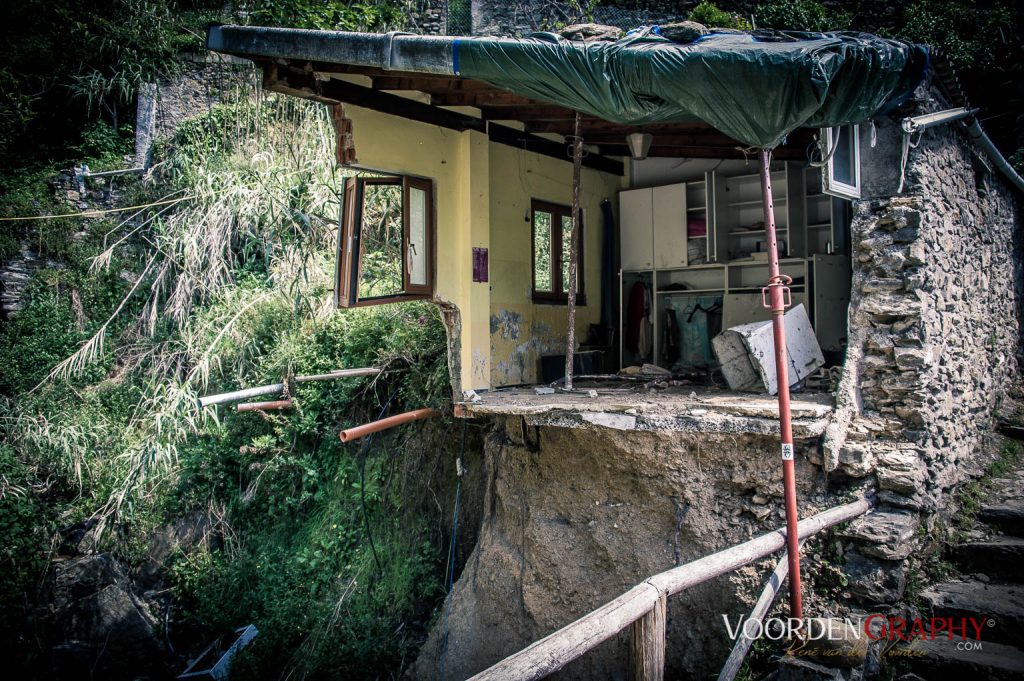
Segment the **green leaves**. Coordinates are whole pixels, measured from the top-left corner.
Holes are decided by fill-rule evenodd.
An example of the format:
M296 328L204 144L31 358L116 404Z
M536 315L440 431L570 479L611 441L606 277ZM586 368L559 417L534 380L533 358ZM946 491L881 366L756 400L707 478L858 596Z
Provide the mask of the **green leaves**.
M313 29L383 32L404 27L414 4L407 0L364 0L360 1L324 0L279 0L273 3L255 2L242 3L251 19L251 24Z
M702 0L691 11L688 16L689 20L703 24L710 28L728 28L742 30L750 30L751 26L749 21L741 15L723 11L707 0Z
M846 30L850 27L852 16L846 11L833 12L816 0L773 0L773 1L756 7L755 17L758 28L772 28L785 30L824 32Z

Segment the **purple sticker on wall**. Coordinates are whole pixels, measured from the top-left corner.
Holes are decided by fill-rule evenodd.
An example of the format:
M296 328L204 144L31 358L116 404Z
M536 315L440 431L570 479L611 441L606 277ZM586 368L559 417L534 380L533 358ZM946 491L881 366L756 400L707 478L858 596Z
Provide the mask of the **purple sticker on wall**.
M473 261L473 283L488 282L488 249L475 247L472 249Z

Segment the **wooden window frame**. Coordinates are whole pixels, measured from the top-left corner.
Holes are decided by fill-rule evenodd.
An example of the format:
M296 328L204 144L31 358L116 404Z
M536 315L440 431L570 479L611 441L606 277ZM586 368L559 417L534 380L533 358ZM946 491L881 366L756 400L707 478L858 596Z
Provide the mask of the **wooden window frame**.
M531 204L530 220L531 254L531 297L535 303L555 304L568 302L568 293L563 290L562 266L564 254L569 247L563 243L561 226L562 218L571 217L572 211L571 207L536 199L532 199ZM551 230L552 256L551 274L552 291L538 291L536 280L536 230L535 219L537 211L551 214L552 218ZM576 305L586 305L584 290L584 260L585 244L584 213L580 208L577 273L578 285Z
M336 253L334 300L336 308L359 307L405 301L429 299L433 296L436 277L436 221L433 182L429 179L399 175L377 177L360 177L352 176L344 178ZM388 185L401 187L402 203L402 269L403 291L389 295L360 298L358 288L362 273L362 246L361 239L364 198L366 185ZM426 283L417 285L410 282L410 233L411 229L410 196L413 189L422 190L425 195Z

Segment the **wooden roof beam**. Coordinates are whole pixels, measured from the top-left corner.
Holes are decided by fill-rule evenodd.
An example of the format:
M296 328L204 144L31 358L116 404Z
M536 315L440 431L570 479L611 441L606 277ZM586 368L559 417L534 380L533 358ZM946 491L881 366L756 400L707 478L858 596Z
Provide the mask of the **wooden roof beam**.
M648 157L691 158L724 159L745 159L756 160L756 154L744 154L738 147L712 146L659 146L654 143L648 153ZM791 160L796 161L807 160L803 148L786 146L776 148L773 152L773 158L779 160ZM630 152L625 145L608 145L597 145L601 154L611 156L629 156Z
M541 121L562 121L566 123L571 131L575 115L573 110L560 106L540 104L532 104L517 106L492 106L484 105L480 107L484 118L495 120ZM600 122L600 119L584 116L582 120L584 124Z
M442 109L407 98L335 79L318 80L311 74L297 73L293 70L278 69L272 65L264 70L264 87L270 90L307 98L326 103L346 103L405 118L460 131L472 130L486 131L486 121L475 117Z
M476 107L499 106L519 106L523 107L537 105L536 101L512 93L496 90L488 92L458 92L433 94L431 98L432 104L439 106L469 106Z
M415 90L423 92L443 94L448 93L473 92L503 92L485 83L451 77L432 77L381 75L383 76L372 76L374 88L382 90Z
M666 133L671 134L708 131L714 130L711 126L703 123L671 123L639 126L617 123L596 118L584 118L582 125L582 134L585 136L594 134L609 133L625 135L634 132L645 132L655 135ZM567 130L562 122L551 120L539 120L526 123L531 132L553 132L563 134L572 134L571 127Z
M264 87L269 90L314 100L327 104L345 103L404 118L460 131L473 130L487 133L491 141L570 162L570 158L566 152L566 145L478 118L440 108L393 94L335 79L317 80L313 74L278 68L275 64L267 64L264 73ZM622 162L595 153L582 161L584 165L604 172L621 175L624 170Z

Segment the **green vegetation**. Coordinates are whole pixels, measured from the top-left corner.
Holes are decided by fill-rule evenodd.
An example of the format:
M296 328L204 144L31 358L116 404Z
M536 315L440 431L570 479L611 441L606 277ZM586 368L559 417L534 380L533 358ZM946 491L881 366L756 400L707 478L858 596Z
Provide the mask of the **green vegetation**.
M847 11L832 12L816 0L773 0L773 1L756 7L755 20L758 28L773 28L783 30L794 30L823 32L845 30L851 25L852 15Z
M225 104L185 126L162 147L160 171L153 181L125 188L129 203L164 202L135 216L36 222L59 263L38 271L22 311L0 330L1 426L8 446L0 450L0 521L11 588L0 591L1 605L25 622L55 528L98 517L99 546L135 566L147 560L147 538L164 523L198 514L213 524L217 542L181 553L173 561L173 588L195 630L211 637L252 620L263 633L238 664L239 678L262 678L291 671L314 675L328 669L346 676L388 676L407 664L443 591L440 562L445 550L434 503L419 474L455 457L444 424L417 425L377 439L368 451L338 441L338 429L377 418L382 410L429 406L450 412L445 333L435 307L419 303L335 312L330 304L341 170L333 164L333 131L325 108L289 98L264 97L258 103L245 88L229 94ZM382 377L301 384L294 389L295 410L261 415L195 406L200 394L276 382L291 375L369 364L386 367ZM10 196L4 211L62 210L44 188ZM96 134L95 153L105 153L104 136ZM38 509L44 485L47 509Z
M748 20L741 15L723 11L707 0L702 0L689 12L688 19L714 28L725 28L741 30L751 30L752 26Z

